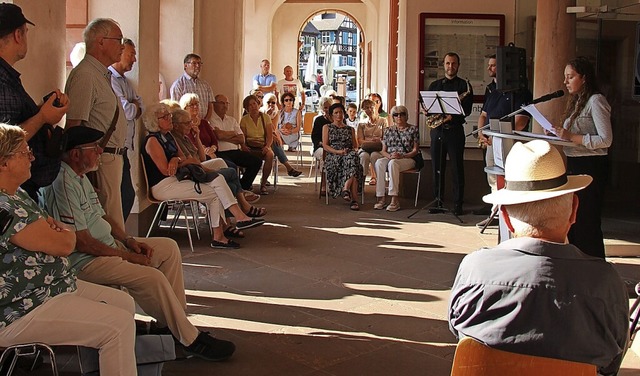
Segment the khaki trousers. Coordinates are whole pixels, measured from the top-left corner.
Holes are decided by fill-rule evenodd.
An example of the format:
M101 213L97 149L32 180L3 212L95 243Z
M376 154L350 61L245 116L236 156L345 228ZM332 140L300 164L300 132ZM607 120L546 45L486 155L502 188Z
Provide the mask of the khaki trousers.
M51 345L78 345L99 349L100 374L104 376L128 376L137 374L134 349L135 337L135 326L133 317L135 308L133 298L119 290L78 280L77 284L78 288L75 292L58 295L46 302L0 331L0 346L7 347L14 344L41 342Z
M121 229L125 229L122 202L121 187L124 161L123 156L107 153L101 154L101 163L99 168L96 173L97 179L97 183L99 190L97 190L98 198L102 206L106 213L110 218L118 223Z
M104 285L116 285L125 287L134 299L145 312L156 319L159 327L168 327L174 336L179 339L181 343L188 346L195 340L200 332L188 320L185 313L186 305L181 255L178 245L173 239L157 237L155 238L136 238L137 241L150 245L154 249L150 266L139 265L125 261L119 257L97 257L85 266L78 274L78 278L94 283Z

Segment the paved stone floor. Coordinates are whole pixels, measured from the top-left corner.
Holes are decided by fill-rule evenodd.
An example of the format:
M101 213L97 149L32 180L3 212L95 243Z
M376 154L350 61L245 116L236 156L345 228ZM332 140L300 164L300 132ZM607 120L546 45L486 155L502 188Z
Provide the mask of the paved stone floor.
M241 249L232 251L212 250L205 239L195 242L195 253L190 252L184 231L176 230L170 234L181 244L191 320L198 326L237 343L237 352L230 361L212 364L195 358L165 363L163 375L449 375L456 342L447 325L446 318L447 298L459 263L465 255L480 247L495 245L497 228L490 228L484 235L473 225L484 217L467 214L462 216L463 225L449 214L430 215L424 210L408 221L414 203L410 199L402 200L403 210L393 213L373 210L373 187L366 186L367 202L360 212L350 211L343 199L330 199L329 205L318 199L312 179L281 177L276 191L261 199L258 204L268 209L266 226L248 230ZM640 280L640 259L632 257L610 259L630 285ZM640 373L640 360L636 354L629 352L620 375L636 375ZM611 233L620 234L628 243L637 245L635 232L621 230L622 224L609 220L604 223ZM67 359L63 374L74 374L75 359Z

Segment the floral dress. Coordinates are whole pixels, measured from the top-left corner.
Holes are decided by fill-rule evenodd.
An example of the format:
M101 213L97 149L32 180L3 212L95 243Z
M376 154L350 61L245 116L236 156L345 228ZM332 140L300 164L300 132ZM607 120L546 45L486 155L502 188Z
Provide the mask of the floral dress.
M340 195L346 181L354 175L358 181L358 192L361 193L363 183L364 179L363 170L356 150L351 150L345 155L338 155L327 152L325 159L325 168L327 175L328 194L335 198ZM339 127L334 124L329 124L328 140L331 147L335 149L340 150L347 148L353 149L353 128L347 126Z

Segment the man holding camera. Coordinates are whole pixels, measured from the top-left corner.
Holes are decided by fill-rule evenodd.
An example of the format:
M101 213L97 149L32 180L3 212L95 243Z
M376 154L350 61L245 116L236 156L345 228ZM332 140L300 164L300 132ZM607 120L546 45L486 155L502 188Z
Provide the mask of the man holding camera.
M28 47L27 42L28 24L35 25L25 18L19 6L3 2L0 6L0 121L10 124L18 125L26 131L28 143L36 158L31 167L31 178L21 186L37 202L37 190L41 187L49 185L56 178L60 165L60 158L56 156L50 156L45 153L45 146L53 131L55 124L59 122L68 109L69 101L66 95L62 94L59 90L55 90L42 105L38 106L25 90L20 79L20 73L12 67L26 56Z

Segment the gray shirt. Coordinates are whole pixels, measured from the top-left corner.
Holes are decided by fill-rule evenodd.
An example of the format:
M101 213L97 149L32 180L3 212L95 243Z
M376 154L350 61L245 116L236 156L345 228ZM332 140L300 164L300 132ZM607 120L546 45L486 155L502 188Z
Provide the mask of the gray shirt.
M628 296L624 284L613 267L604 260L586 255L572 245L547 242L532 238L515 238L506 241L494 248L478 250L466 256L460 265L451 293L448 312L450 329L457 337L466 336L471 337L489 346L511 352L582 362L596 365L601 373L606 375L616 373L626 350L629 334L629 313Z
M607 155L613 138L610 114L611 108L606 99L602 94L594 94L589 98L588 102L572 124L568 123L569 119L566 119L563 125L563 129L569 129L572 133L584 135L583 136L581 145L572 146L563 148L564 153L569 157L579 157L586 156Z
M121 148L125 146L125 140L127 129L127 122L119 101L112 89L111 82L111 73L106 67L91 55L85 55L84 59L71 71L67 80L65 90L70 100L69 108L67 115L67 119L81 120L81 125L97 129L106 133L110 126L117 106L119 107L119 114L116 128L111 136L107 146Z

